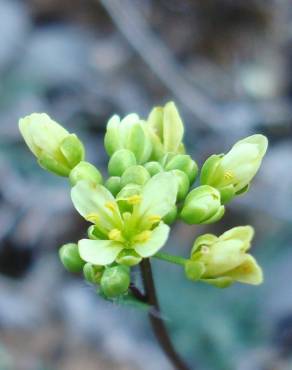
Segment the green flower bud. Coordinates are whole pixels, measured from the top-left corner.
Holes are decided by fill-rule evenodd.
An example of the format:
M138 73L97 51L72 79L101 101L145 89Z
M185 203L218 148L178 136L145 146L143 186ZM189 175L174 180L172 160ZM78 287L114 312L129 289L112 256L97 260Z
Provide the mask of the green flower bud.
M106 268L103 274L100 282L102 291L106 297L111 298L117 297L127 292L130 284L130 274L128 266L119 265L112 267Z
M153 161L149 162L144 165L145 168L149 173L151 177L157 174L158 173L163 171L163 167L161 166L159 162Z
M205 186L201 186L191 191L186 198L183 208L181 212L180 216L186 223L191 224L206 224L213 223L221 219L224 214L225 208L221 204L220 197L220 193L216 189L206 185Z
M109 121L107 125L107 129L105 137L105 146L107 153L111 156L118 150L123 149L127 149L133 152L136 158L138 164L142 164L146 162L149 158L151 154L152 150L152 146L150 137L147 129L145 123L141 120L138 115L134 114L129 114L122 120L116 115L112 117Z
M180 201L184 200L189 190L190 186L189 178L188 177L185 173L180 170L172 170L171 173L173 173L177 179L178 185L177 201Z
M168 152L180 153L184 150L183 147L182 142L184 131L184 126L178 111L174 103L170 102L163 107L156 107L151 111L147 121L148 126L151 134L153 150L153 155L154 159L159 159L164 154Z
M42 114L34 113L19 120L19 126L20 131L28 147L37 158L40 165L45 169L58 175L67 177L72 169L81 161L84 159L85 154L83 145L75 134L71 134L47 115L43 113Z
M73 168L70 173L69 178L72 187L73 186L79 181L82 180L86 180L92 183L93 184L101 184L103 180L102 176L99 170L89 162L81 161L78 165Z
M121 182L121 178L116 176L112 176L114 177L109 177L105 184L104 184L107 189L115 196L120 191L122 187Z
M167 224L170 225L174 223L176 221L178 212L177 207L178 206L173 206L172 210L163 217L163 221Z
M78 251L78 245L74 243L70 243L63 245L59 250L59 256L62 263L67 270L71 272L76 273L82 271L82 269L85 263L81 258Z
M113 176L122 176L122 175L127 168L131 166L136 165L136 158L133 152L130 151L126 149L120 149L114 153L110 159L108 166L108 170L110 175Z
M220 191L223 203L226 203L231 200L234 196L245 193L248 190L249 184L258 171L268 146L268 141L266 137L262 135L253 135L237 142L227 154L223 155L214 155L207 159L202 168L201 175L201 183L213 186Z
M126 185L131 183L140 185L144 185L150 178L150 174L148 172L144 167L140 165L135 165L137 166L132 166L126 169L121 178L121 183L122 187L126 186Z
M179 154L174 156L166 158L165 169L167 171L168 171L176 169L183 171L188 177L191 185L194 182L197 176L198 172L198 167L195 161L188 155L183 154Z
M211 234L206 234L199 237L194 244L191 253L191 260L186 263L185 270L187 277L192 280L200 280L218 287L224 288L236 281L249 284L257 285L261 283L263 279L262 272L255 259L246 252L250 249L252 237L254 233L252 227L248 226L236 227L226 232L218 237Z
M105 270L104 266L101 266L93 265L90 263L86 263L83 268L84 279L93 284L100 284L101 279L104 271Z

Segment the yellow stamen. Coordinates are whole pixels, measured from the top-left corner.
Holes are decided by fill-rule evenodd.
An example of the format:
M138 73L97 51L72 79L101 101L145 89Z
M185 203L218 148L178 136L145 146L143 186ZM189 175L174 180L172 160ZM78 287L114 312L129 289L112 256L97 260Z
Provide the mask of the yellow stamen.
M135 236L134 241L137 242L143 243L148 241L150 237L152 232L150 230L146 230L144 231L139 234Z
M97 224L98 223L100 219L99 215L94 213L91 213L85 216L85 218L86 220L95 224Z
M112 211L113 213L116 209L116 203L112 201L109 201L105 203L105 207Z
M135 205L140 203L142 199L143 198L139 195L135 195L131 196L126 199L129 204L131 205Z
M161 216L157 215L151 215L148 217L148 221L149 220L151 224L153 224L157 223L161 221Z
M224 173L224 177L226 180L230 180L234 178L235 177L232 171L227 171Z
M109 233L108 235L109 239L114 241L121 242L124 240L122 236L121 231L117 229L112 229Z

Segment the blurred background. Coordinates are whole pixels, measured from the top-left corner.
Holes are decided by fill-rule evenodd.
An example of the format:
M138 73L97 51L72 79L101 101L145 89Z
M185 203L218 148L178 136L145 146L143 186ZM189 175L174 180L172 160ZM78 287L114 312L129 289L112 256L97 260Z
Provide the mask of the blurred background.
M199 233L208 232L220 233L233 226L253 224L257 232L253 251L265 272L265 283L259 288L237 285L225 290L188 282L179 268L159 261L154 263L155 277L165 318L175 344L192 369L213 370L292 370L292 77L292 3L288 0L47 0L0 0L0 370L166 370L170 369L151 332L145 312L136 309L113 306L101 300L83 280L64 271L58 260L57 251L61 243L79 240L84 235L85 226L74 210L69 197L69 186L64 179L55 177L41 170L20 137L17 124L19 118L32 112L46 112L72 132L78 133L86 145L89 159L105 172L107 157L102 145L106 122L111 115L136 112L145 118L152 107L174 99L186 124L186 146L200 165L210 154L225 152L238 139L257 132L266 134L270 140L270 147L262 168L247 195L232 202L224 219L216 226L188 227L177 224L166 250L187 256L193 241Z

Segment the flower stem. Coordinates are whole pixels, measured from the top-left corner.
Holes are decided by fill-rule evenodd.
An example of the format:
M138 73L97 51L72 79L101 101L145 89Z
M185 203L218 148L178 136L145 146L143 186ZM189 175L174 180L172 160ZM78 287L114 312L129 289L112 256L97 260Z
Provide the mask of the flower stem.
M160 252L159 252L152 256L158 259L166 261L172 263L184 266L187 261L188 260L184 258L179 256L170 255L166 253Z
M172 343L166 327L160 315L154 315L149 312L149 319L151 323L154 333L159 343L165 354L176 370L189 370L188 366L184 362L176 351ZM160 309L153 278L151 265L149 259L143 259L140 265L145 292L147 301L154 309L158 313L160 313Z

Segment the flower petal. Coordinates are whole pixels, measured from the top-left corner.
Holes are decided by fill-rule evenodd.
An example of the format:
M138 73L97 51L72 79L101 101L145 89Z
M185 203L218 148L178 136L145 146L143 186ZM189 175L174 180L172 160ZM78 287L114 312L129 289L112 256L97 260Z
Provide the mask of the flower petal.
M246 251L250 248L251 244L250 245L252 238L253 240L254 232L254 228L248 225L247 226L243 226L235 227L222 234L219 238L220 241L232 240L233 239L241 240L244 244L244 251Z
M239 282L244 283L255 285L260 285L263 281L263 274L262 270L255 260L255 258L250 255L246 255L245 261L239 266L233 270L227 273L226 275Z
M116 258L123 248L122 244L113 241L107 240L95 240L83 239L78 242L79 252L80 256L84 261L89 262L95 265L106 265L114 262Z
M115 214L119 216L118 207L115 200L113 196L106 188L101 185L91 183L85 180L83 180L78 182L71 190L71 196L74 206L79 213L86 219L89 214L94 214L100 217L101 222L103 223L105 227L112 228L117 225L114 224L113 217L113 211L106 206L108 203L112 204L115 208Z
M142 257L146 258L151 256L155 254L165 243L168 237L170 229L170 227L162 222L152 231L152 232L150 237L148 241L143 243L138 243L134 245L134 250Z
M172 209L175 204L177 195L178 187L176 178L172 173L162 172L152 177L146 184L142 190L141 194L142 200L139 206L139 213L145 215L157 215L162 217L166 215Z

